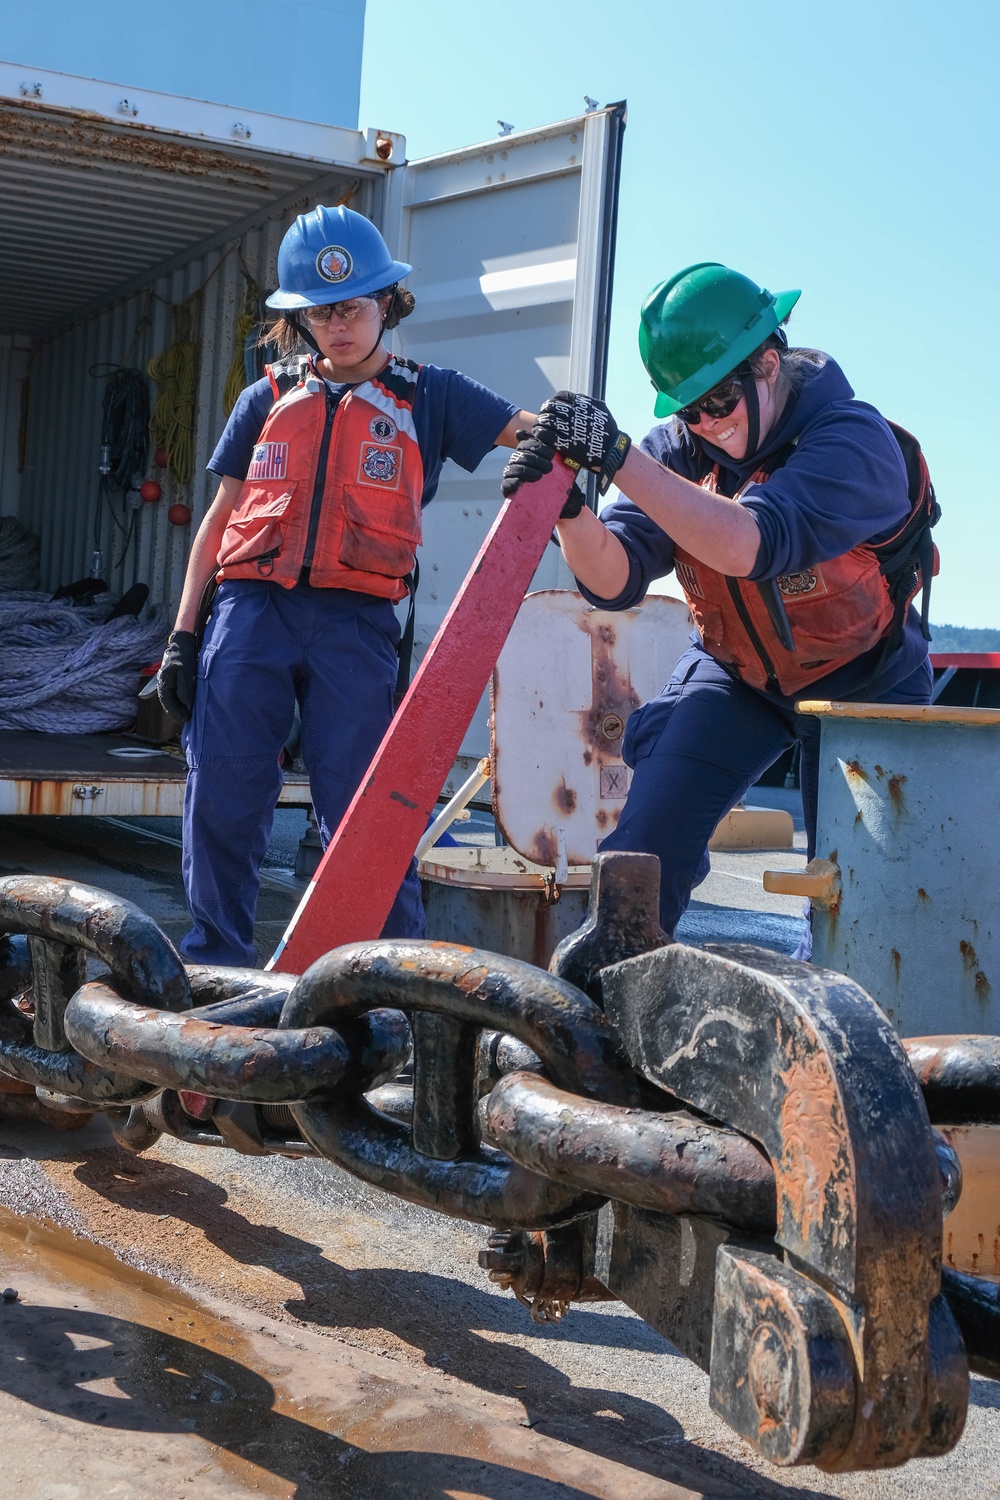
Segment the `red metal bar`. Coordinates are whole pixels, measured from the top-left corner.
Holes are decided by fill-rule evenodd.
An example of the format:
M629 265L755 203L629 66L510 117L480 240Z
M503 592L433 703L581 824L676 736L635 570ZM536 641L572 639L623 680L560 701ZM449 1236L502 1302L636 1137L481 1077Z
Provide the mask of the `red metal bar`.
M929 654L933 668L944 668L953 667L965 669L994 670L1000 669L1000 653L933 653Z
M553 473L521 488L504 504L418 671L268 968L299 974L324 953L343 944L378 937L436 802L566 497L571 471L557 459Z

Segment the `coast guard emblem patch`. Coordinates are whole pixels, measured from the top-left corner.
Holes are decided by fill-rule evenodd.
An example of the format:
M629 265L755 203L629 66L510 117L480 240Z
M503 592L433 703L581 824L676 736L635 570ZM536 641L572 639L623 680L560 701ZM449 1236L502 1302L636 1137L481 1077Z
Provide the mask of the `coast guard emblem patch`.
M401 456L401 448L381 447L365 443L362 447L358 480L394 488L398 487L399 471Z

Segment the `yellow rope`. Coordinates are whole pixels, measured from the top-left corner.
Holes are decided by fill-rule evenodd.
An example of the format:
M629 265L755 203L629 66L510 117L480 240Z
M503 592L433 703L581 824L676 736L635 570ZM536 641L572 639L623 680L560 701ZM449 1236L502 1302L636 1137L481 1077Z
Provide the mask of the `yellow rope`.
M224 415L228 418L246 384L245 346L248 337L258 321L257 312L262 289L245 274L245 292L243 309L236 321L234 333L234 353L223 391L223 403Z
M150 437L154 446L162 446L167 450L169 470L181 487L187 487L194 475L194 434L199 358L197 334L200 321L201 289L185 301L171 309L172 341L164 351L150 360L146 370L161 389L150 420Z

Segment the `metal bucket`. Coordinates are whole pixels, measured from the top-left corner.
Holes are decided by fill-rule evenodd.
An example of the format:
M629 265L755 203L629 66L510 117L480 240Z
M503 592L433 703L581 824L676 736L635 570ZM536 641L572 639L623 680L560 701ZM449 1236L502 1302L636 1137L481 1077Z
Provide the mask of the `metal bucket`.
M878 1001L902 1036L1000 1032L1000 710L861 704L802 703L801 709L822 718L816 855L839 869L839 887L829 899L813 900L813 961L850 975Z
M545 969L558 942L581 925L588 910L591 866L571 867L567 878L560 886L553 885L553 871L528 860L509 847L436 847L418 864L430 939L474 946L527 961Z

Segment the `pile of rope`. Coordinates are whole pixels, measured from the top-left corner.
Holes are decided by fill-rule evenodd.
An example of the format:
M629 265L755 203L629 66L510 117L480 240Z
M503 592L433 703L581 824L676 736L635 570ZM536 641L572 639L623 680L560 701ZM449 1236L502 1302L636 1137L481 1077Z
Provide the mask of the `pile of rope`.
M243 308L236 322L234 333L235 348L223 392L223 412L226 419L230 415L242 390L250 383L247 377L246 352L251 335L256 339L260 332L259 306L262 293L260 287L244 272L245 286Z
M172 339L168 347L148 362L148 373L161 389L149 423L149 434L154 446L163 446L168 453L168 468L180 486L188 486L194 474L194 432L199 363L199 344L202 293L200 289L187 300L171 309Z
M170 628L164 613L154 613L144 622L128 615L107 619L115 600L104 594L96 605L77 605L32 591L0 588L0 729L16 729L68 734L102 733L129 728L135 719L141 669L159 660Z
M145 377L139 369L126 367L98 367L91 373L105 373L107 382L102 406L101 450L109 465L108 486L122 492L131 489L135 480L140 479L144 471L149 440L149 392Z
M12 516L0 517L0 588L23 589L36 589L40 580L40 545L38 537Z

